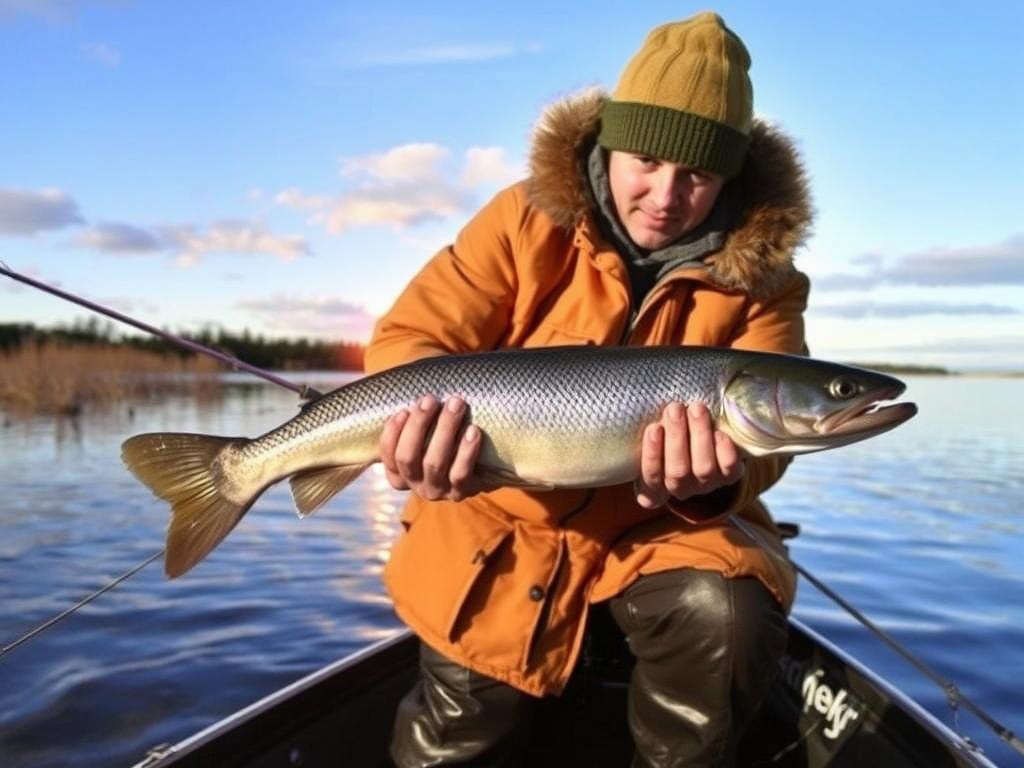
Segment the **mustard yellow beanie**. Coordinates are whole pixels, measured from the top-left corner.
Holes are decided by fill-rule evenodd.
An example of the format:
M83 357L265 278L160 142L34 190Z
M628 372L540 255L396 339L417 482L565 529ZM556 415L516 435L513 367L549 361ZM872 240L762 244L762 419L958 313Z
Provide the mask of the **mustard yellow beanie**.
M642 47L627 65L612 96L603 109L598 142L605 148L642 154L695 167L731 178L740 171L749 145L753 106L752 86L748 76L750 56L742 41L716 13L704 12L684 21L660 25L649 34Z

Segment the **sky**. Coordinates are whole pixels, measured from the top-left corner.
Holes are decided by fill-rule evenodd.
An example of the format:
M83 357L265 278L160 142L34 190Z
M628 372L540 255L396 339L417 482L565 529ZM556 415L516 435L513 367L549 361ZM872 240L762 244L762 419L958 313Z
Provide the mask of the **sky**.
M809 173L816 212L815 233L795 258L813 282L806 330L813 355L830 359L943 365L956 370L1024 370L1024 45L1024 2L794 2L646 3L270 2L227 3L60 0L0 0L0 260L10 268L166 328L187 332L210 326L268 335L363 340L406 283L494 193L523 176L532 128L546 105L588 87L611 88L651 27L707 9L718 10L751 50L756 113L794 138ZM85 311L0 276L0 322L67 323Z

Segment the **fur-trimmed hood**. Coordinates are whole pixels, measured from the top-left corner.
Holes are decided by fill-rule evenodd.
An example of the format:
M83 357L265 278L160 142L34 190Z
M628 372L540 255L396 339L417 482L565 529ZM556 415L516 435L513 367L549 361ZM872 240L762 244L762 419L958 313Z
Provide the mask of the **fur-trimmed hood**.
M722 250L707 258L708 278L725 290L740 290L756 298L771 296L791 279L794 272L793 253L808 238L813 212L805 174L792 141L764 121L754 120L748 156L739 175L728 183L738 185L741 213ZM556 103L546 110L535 128L530 156L527 188L530 201L550 216L557 225L571 231L594 213L581 155L593 145L599 128L601 110L609 95L595 88Z

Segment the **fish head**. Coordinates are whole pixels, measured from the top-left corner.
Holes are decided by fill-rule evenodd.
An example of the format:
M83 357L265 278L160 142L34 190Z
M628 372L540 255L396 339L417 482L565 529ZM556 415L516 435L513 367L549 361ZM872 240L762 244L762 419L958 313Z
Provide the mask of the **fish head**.
M859 441L892 429L915 415L918 409L914 403L882 404L900 396L906 388L902 381L883 373L804 357L781 355L752 355L738 361L729 372L722 393L718 426L748 455L795 454L824 450Z

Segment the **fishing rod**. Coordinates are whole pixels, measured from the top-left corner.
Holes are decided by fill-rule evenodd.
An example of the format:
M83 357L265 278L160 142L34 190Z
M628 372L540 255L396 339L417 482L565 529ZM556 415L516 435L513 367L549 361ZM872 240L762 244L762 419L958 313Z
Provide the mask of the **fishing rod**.
M956 684L940 676L859 610L794 560L780 556L772 543L766 540L758 530L732 513L728 519L731 524L750 538L767 552L791 565L797 572L914 667L942 690L950 707L955 713L959 705L963 705L1017 752L1024 755L1024 742L1009 729L998 722L967 697Z
M824 594L942 689L950 706L955 711L961 703L1018 753L1024 754L1024 742L1009 729L999 723L966 696L956 685L937 674L856 608L807 570L791 559L785 558L787 562ZM244 370L295 392L305 399L321 395L310 387L297 385L238 359L146 324L122 314L15 272L0 262L0 273L9 277L147 332L190 350L211 356L237 369ZM9 651L53 625L97 597L136 573L161 555L161 551L62 613L0 650L0 658ZM767 551L781 558L772 545L750 526L735 515L729 515L732 524Z
M150 334L195 353L207 355L227 365L233 369L247 372L295 392L304 400L319 398L323 394L311 387L292 383L283 378L240 360L236 357L205 346L194 341L178 336L66 291L16 272L0 261L0 273L12 279L86 308L91 311L101 314Z

